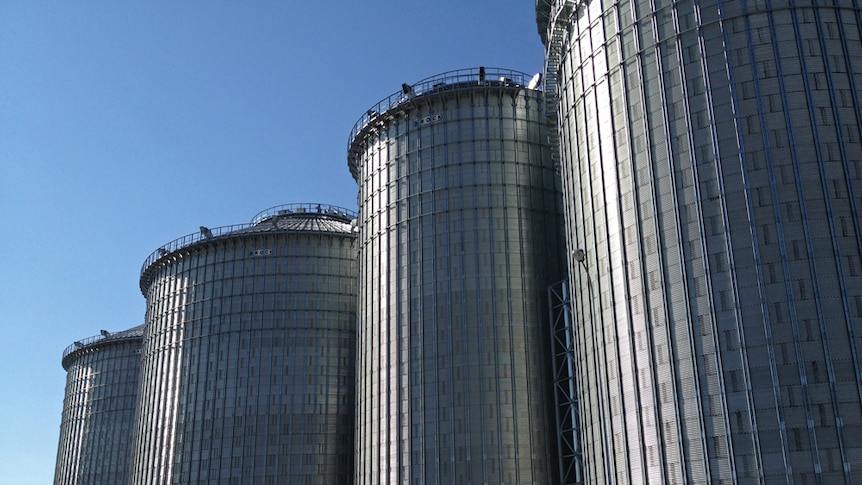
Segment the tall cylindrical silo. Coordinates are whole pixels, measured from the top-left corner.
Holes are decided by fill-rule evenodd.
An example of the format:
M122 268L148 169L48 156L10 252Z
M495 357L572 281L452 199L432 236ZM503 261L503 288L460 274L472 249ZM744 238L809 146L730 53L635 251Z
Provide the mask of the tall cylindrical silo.
M357 483L548 483L554 448L549 413L547 310L546 287L562 277L559 207L559 185L547 148L541 92L527 86L531 76L507 70L483 68L449 72L407 86L370 109L357 123L349 139L348 165L359 186L360 282L357 387Z
M547 48L548 78L557 89L547 91L558 115L568 242L584 261L570 260L575 318L585 480L589 483L850 483L862 477L862 19L860 3L837 0L537 0L539 29Z
M251 224L210 229L202 226L200 232L165 245L145 261L140 282L147 304L143 351L139 415L132 472L132 484L200 483L283 483L288 479L301 483L350 483L352 474L355 344L356 258L354 212L321 204L295 204L272 208L257 215Z
M64 403L54 481L55 485L125 483L128 478L130 447L129 436L133 431L139 380L140 357L143 329L142 325L128 330L112 333L104 331L100 335L73 343L63 353L62 364L67 373Z

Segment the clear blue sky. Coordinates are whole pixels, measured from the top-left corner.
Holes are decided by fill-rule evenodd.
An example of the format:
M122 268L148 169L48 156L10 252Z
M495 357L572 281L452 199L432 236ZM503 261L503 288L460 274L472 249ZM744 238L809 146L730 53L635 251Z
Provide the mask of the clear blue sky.
M49 484L53 475L65 381L60 359L62 350L73 341L107 330L122 330L143 322L145 304L137 286L142 261L162 243L196 231L199 225L216 226L248 222L258 211L287 202L320 202L356 208L356 187L346 166L346 140L353 123L373 104L407 84L444 71L480 66L510 68L531 73L541 71L543 50L536 28L533 0L452 0L420 2L386 0L310 2L61 2L4 0L0 5L0 319L3 336L0 352L0 475L4 484Z

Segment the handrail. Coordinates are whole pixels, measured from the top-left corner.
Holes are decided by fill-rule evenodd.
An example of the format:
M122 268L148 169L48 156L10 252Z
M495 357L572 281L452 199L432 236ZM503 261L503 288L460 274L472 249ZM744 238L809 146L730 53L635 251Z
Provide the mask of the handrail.
M275 206L261 211L252 218L251 223L253 225L257 224L266 219L273 216L281 216L290 214L315 213L320 213L349 222L357 217L357 213L349 209L337 206L326 204L297 203Z
M64 359L70 354L74 351L88 346L93 343L108 338L102 335L97 335L77 341L65 348L62 354L62 359Z
M127 331L120 331L109 335L100 334L76 341L72 344L66 347L63 351L61 361L65 359L70 354L78 350L86 348L97 342L108 339L109 340L120 342L120 341L142 339L142 333L131 332Z
M237 224L212 228L212 229L202 226L198 232L186 235L171 241L161 246L147 257L142 266L141 271L141 277L145 273L146 269L156 261L162 257L175 251L203 240L213 239L237 231L252 227L256 224L247 223L245 224Z
M426 78L412 85L404 84L401 91L394 93L383 99L366 111L353 126L348 139L348 152L357 135L370 123L381 114L416 96L436 91L464 89L471 89L483 85L526 86L533 75L509 69L479 67L449 71Z
M536 12L537 30L542 40L543 44L547 45L547 27L552 17L551 10L556 0L535 0Z
M348 223L357 217L356 213L349 209L331 205L311 203L296 203L273 207L265 210L254 216L251 223L230 225L212 228L201 226L199 231L176 239L164 244L148 256L142 265L140 273L142 279L146 271L151 265L164 256L178 250L204 240L215 239L257 226L262 221L269 217L276 216L296 216L305 214L312 215L321 215Z

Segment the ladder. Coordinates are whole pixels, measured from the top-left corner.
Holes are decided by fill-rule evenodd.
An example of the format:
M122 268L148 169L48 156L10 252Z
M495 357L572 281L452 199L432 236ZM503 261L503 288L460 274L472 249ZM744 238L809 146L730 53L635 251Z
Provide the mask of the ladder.
M547 0L551 5L546 37L547 41L544 71L544 87L545 111L547 130L547 138L551 153L551 158L556 171L560 173L561 151L559 129L560 118L558 113L560 101L560 66L567 27L576 3L571 0Z

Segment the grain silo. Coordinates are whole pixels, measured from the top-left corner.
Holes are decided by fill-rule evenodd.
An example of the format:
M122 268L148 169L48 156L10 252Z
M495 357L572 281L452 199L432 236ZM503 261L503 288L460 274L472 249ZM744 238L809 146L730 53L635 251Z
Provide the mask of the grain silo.
M573 325L575 403L579 402L584 483L850 483L862 477L862 175L862 12L858 3L726 0L689 1L537 0L538 28L546 48L548 112L558 123L568 246L576 256L569 261Z
M346 209L320 204L295 204L271 208L255 216L250 224L213 228L201 227L198 232L161 247L144 262L140 283L147 302L141 377L141 398L131 483L282 483L287 477L299 483L349 483L352 473L356 279L355 214Z
M54 481L55 485L123 483L127 480L130 448L128 438L133 429L139 380L140 355L143 329L143 325L117 332L102 331L99 335L75 342L64 350L62 361L63 368L67 371L67 377Z
M355 125L348 142L348 165L359 186L359 233L360 281L357 386L357 483L548 483L552 475L554 442L549 407L547 285L562 278L560 188L547 145L542 95L531 76L511 70L480 68L447 72L402 88L367 111Z

